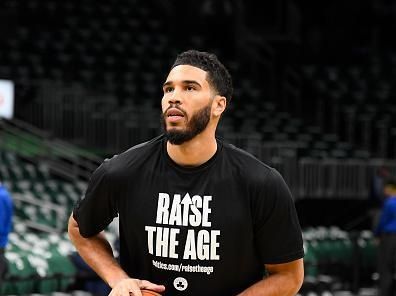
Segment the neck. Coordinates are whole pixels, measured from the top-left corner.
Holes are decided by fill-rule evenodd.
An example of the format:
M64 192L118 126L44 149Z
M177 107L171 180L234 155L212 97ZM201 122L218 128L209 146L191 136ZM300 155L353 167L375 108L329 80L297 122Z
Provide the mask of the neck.
M179 165L184 166L198 166L206 162L216 153L217 149L217 143L214 132L212 132L205 130L191 140L180 145L174 145L168 142L167 143L167 151L169 156L173 161Z

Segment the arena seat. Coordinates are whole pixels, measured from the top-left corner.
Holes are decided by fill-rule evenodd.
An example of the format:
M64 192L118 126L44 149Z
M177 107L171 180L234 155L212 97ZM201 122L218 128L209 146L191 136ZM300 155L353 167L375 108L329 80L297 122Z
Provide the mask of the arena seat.
M336 226L328 227L317 226L304 229L303 233L305 256L304 261L306 274L303 286L299 293L302 295L309 295L310 292L320 295L326 291L333 293L353 293L349 290L352 288L350 283L360 277L360 288L368 287L372 287L373 283L370 276L376 271L376 249L372 232L367 230L361 231L356 234L342 230ZM360 268L357 276L355 267L357 263ZM366 289L367 294L372 290Z
M76 273L76 268L70 260L68 256L74 249L68 239L63 236L53 234L51 235L37 234L30 232L17 233L13 232L10 236L10 244L7 248L6 257L9 262L10 269L6 277L5 282L1 288L1 295L22 294L26 294L35 292L44 294L56 291L64 291L74 280Z
M316 122L320 125L324 125L332 133L339 135L340 140L347 141L350 145L365 149L357 153L351 157L364 158L372 156L386 158L394 156L394 152L391 147L395 145L394 140L391 136L391 129L394 124L395 106L391 99L391 78L385 74L385 68L375 64L370 67L362 66L350 66L334 65L330 68L307 65L302 67L301 71L304 82L303 93L309 97L309 104L313 102L314 112L319 112L319 106L316 102L323 97L327 98L334 95L335 101L329 104L330 109L335 111L324 115L321 121ZM337 124L328 125L332 121ZM338 110L343 111L338 114ZM342 100L337 99L341 96Z

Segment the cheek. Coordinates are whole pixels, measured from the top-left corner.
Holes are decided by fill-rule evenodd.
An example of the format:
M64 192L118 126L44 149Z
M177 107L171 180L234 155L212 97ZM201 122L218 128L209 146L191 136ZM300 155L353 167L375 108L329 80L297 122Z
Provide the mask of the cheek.
M168 107L166 103L165 97L164 95L161 101L161 105L162 111L163 113Z

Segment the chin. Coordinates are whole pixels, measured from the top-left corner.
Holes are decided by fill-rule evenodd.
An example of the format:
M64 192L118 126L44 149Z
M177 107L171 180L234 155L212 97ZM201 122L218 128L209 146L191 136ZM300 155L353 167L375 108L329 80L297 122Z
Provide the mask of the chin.
M168 125L166 129L167 132L183 132L185 129L179 126L175 125Z

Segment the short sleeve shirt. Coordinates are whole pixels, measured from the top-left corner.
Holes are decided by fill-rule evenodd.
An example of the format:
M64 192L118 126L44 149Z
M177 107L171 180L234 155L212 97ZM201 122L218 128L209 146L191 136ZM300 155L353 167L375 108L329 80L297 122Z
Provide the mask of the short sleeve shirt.
M105 161L93 174L84 197L76 206L73 213L83 237L90 237L101 231L118 215L120 231L120 265L131 277L144 279L166 286L165 296L170 295L174 296L183 295L196 296L235 295L263 278L265 264L286 263L303 257L303 246L300 226L291 194L280 174L251 155L229 144L217 139L217 152L208 162L196 167L182 167L173 162L166 152L166 137L160 136L148 142L136 146L117 156Z

